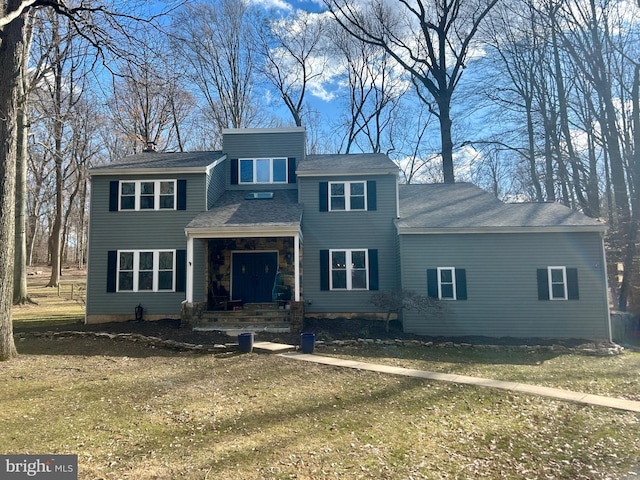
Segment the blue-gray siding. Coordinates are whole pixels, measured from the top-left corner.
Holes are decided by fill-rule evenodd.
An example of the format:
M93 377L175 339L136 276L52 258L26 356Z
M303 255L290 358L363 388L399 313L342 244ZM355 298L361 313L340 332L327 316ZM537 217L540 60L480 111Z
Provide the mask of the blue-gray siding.
M356 211L324 212L320 211L319 193L319 183L329 178L309 177L298 177L300 203L304 204L303 221L304 243L304 262L303 289L305 301L309 302L305 308L308 314L319 313L368 313L376 311L370 302L373 291L329 291L321 289L321 276L320 251L330 249L374 249L378 251L378 276L379 290L394 289L398 286L396 243L394 220L396 216L396 184L397 180L395 175L383 175L379 176L366 176L330 177L330 181L349 181L376 180L377 207L375 211Z
M140 303L144 308L146 315L163 315L172 316L179 315L182 301L186 298L184 292L165 293L135 292L107 293L107 253L112 250L133 249L137 250L167 249L186 250L185 226L198 213L205 210L207 199L205 174L189 174L176 176L151 175L130 177L131 180L177 178L187 180L187 210L163 211L109 211L109 186L111 180L126 180L122 177L98 176L92 177L92 200L90 210L90 224L87 292L87 318L93 317L130 314L133 319L134 307ZM197 269L195 278L204 278L204 250L201 243L195 242L194 264Z
M463 268L466 272L468 300L442 301L443 312L427 316L416 312L406 311L403 318L405 331L427 335L463 336L468 335L530 337L580 338L609 339L605 267L600 233L467 234L435 235L400 235L401 276L402 288L427 295L427 269L441 267ZM537 269L563 265L578 270L579 300L557 301L538 300Z

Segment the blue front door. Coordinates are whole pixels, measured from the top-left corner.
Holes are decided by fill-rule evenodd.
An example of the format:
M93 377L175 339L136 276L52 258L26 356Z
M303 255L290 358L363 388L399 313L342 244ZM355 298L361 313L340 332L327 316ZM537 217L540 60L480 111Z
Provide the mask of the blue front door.
M232 298L235 300L242 300L243 303L259 303L272 301L272 292L277 270L277 252L237 252L232 254Z

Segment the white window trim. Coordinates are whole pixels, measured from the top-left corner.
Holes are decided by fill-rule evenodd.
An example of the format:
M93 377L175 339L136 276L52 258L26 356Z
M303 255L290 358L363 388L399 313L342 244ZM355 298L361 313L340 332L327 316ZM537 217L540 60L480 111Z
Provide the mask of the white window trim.
M368 249L329 249L329 282L330 290L343 291L365 291L369 290L369 266ZM333 274L334 270L332 264L333 252L345 252L346 268L346 288L333 288ZM352 285L352 274L353 270L352 253L355 252L365 252L365 277L366 287L362 288L354 288Z
M328 211L340 212L347 211L366 211L368 203L367 192L367 182L363 180L361 181L354 181L332 182L328 182ZM345 209L332 209L332 200L331 189L332 185L344 185L345 199ZM351 184L363 184L364 198L364 204L363 208L353 209L351 207Z
M568 289L566 267L564 266L548 266L547 269L548 280L549 296L549 300L553 301L554 300L568 300ZM552 271L557 270L562 271L563 278L562 282L564 297L554 297L553 290ZM559 285L559 282L555 283Z
M161 210L165 211L177 209L177 179L159 179L157 180L122 180L119 182L118 201L118 207L119 211L156 211ZM154 183L154 209L140 209L141 189L141 183ZM173 208L160 208L160 189L161 183L166 183L168 182L173 183L173 196L174 200L173 204ZM134 204L134 209L122 209L122 191L124 183L135 183ZM127 195L128 197L132 195Z
M176 250L166 249L160 250L118 250L116 260L117 264L116 275L116 292L124 293L147 292L175 292L176 284ZM150 290L139 290L139 261L140 253L148 253L153 252L153 288ZM159 253L171 252L173 257L172 274L172 289L159 289L158 285L159 281ZM119 285L120 281L120 257L122 253L133 253L133 290L121 290Z
M438 292L438 298L441 300L457 300L456 277L456 271L455 267L437 267ZM451 271L452 277L452 286L453 296L449 297L443 298L442 293L442 285L443 285L441 273L441 272L445 271Z
M253 184L287 184L289 179L288 178L289 173L288 170L288 157L263 157L261 158L242 158L238 159L238 184L242 184L246 185ZM269 160L269 182L257 182L257 166L258 160ZM285 181L274 181L274 160L285 160ZM252 181L248 182L242 180L242 173L241 166L243 161L251 161L253 166Z

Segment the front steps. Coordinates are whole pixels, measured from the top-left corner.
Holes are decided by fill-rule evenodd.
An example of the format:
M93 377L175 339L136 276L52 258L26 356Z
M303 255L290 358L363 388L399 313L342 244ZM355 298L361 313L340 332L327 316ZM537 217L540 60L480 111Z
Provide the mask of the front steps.
M267 304L246 304L242 308L230 311L207 311L203 312L202 316L193 327L194 330L205 331L223 331L231 335L236 335L237 333L250 331L257 332L270 332L281 333L290 331L290 314L289 310L278 308L277 304L265 303Z

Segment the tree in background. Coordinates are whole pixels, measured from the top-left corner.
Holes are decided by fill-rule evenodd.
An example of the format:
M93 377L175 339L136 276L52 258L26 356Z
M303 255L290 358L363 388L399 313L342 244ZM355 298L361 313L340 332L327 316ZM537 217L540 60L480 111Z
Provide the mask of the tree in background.
M475 38L480 26L498 0L422 0L412 1L402 0L392 5L382 0L372 0L362 7L346 0L324 0L332 15L341 26L352 35L362 41L382 48L409 73L420 94L421 98L439 120L443 178L446 183L454 183L452 121L451 114L452 98L473 52Z

